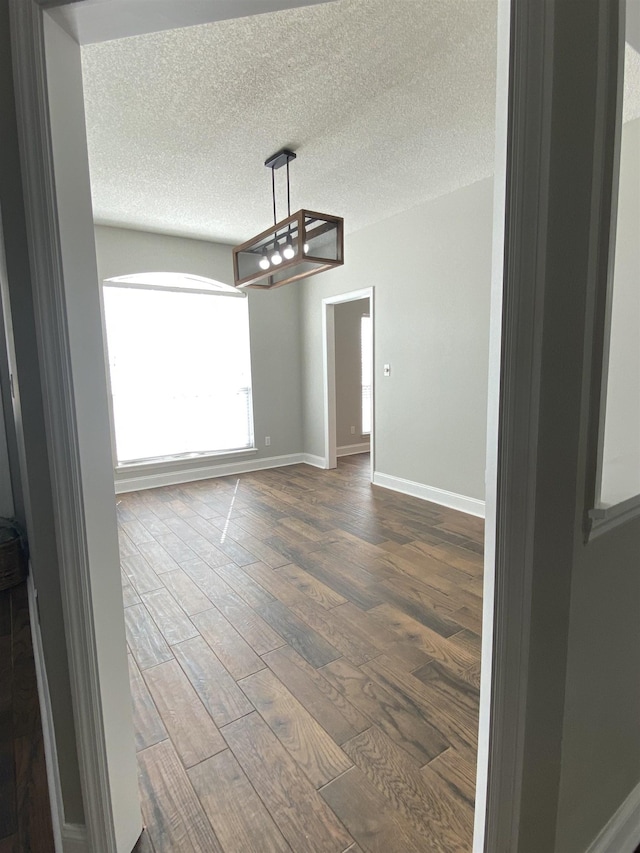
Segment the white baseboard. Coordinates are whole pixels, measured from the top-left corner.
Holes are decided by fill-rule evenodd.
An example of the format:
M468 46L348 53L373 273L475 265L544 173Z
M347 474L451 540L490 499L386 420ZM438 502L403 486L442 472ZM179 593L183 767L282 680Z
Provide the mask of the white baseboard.
M337 448L337 457L353 455L370 451L370 442L364 442L356 444L338 447Z
M634 853L640 839L640 782L631 792L609 821L598 834L585 853Z
M58 762L52 711L40 629L36 592L31 571L29 571L27 582L28 600L33 651L40 708L47 778L51 808L55 853L66 853L63 841L61 828L64 816L60 780L58 770Z
M480 500L390 475L378 472L373 474L373 484L457 510L472 515L485 518L485 502Z
M309 465L319 468L323 469L327 469L325 458L323 457L304 453L306 454L302 454L302 462Z
M301 453L247 460L238 460L226 463L169 470L157 470L147 473L139 471L126 477L123 472L116 475L115 486L116 494L190 482L200 480L298 464L308 461L307 456Z
M62 830L63 848L64 853L89 853L87 834L85 825L71 824L66 823Z

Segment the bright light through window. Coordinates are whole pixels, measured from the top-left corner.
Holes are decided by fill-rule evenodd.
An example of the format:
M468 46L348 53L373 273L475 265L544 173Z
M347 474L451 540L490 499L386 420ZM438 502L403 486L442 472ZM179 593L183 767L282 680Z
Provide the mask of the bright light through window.
M361 354L362 376L361 380L362 390L362 434L367 435L371 433L372 410L372 371L373 367L372 362L373 349L372 338L372 324L370 316L362 316L361 321Z
M104 282L105 316L117 457L118 464L247 448L253 445L248 308L245 298L230 298L232 289L209 289L193 292L198 284L179 276L173 286L167 280L154 285L142 280L141 285Z

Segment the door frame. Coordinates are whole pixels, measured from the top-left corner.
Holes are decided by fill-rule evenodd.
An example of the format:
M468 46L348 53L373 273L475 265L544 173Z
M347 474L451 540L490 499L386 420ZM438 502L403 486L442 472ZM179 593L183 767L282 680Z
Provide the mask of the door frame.
M498 98L497 149L506 169L502 204L495 213L497 223L504 216L493 237L504 237L504 247L495 239L487 471L487 535L478 780L473 851L517 850L527 701L532 581L534 554L531 524L536 511L535 490L537 435L545 285L543 261L548 224L550 122L554 60L559 47L554 44L554 4L532 0L499 2L500 15L501 51L503 70L509 69L509 83ZM91 613L92 606L82 488L79 476L73 388L68 375L69 352L51 153L50 126L44 95L47 81L42 48L42 8L33 0L11 0L16 96L22 120L21 153L28 176L24 191L28 211L33 285L40 324L41 360L50 384L44 391L56 432L52 437L51 454L58 477L52 487L62 509L56 521L62 547L68 639L74 695L87 715L78 732L88 836L105 853L117 853L110 798L104 726L100 713L96 639ZM606 48L595 59L606 79ZM600 199L595 192L591 203L594 220L598 219ZM607 135L606 115L602 113L597 128Z
M372 375L370 453L370 477L372 481L375 467L375 349L374 286L322 299L323 378L324 457L324 469L333 469L337 468L336 381L335 348L335 305L342 304L368 298L370 315L372 322L372 342L374 370Z

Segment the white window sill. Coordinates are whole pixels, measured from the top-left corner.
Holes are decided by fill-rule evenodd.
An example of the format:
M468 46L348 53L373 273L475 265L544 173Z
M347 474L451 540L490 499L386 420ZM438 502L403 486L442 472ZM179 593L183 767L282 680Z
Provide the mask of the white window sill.
M116 477L151 471L156 471L202 467L206 463L215 463L230 459L254 454L258 452L257 446L235 450L180 455L165 457L160 457L148 460L124 463L116 465L115 470Z

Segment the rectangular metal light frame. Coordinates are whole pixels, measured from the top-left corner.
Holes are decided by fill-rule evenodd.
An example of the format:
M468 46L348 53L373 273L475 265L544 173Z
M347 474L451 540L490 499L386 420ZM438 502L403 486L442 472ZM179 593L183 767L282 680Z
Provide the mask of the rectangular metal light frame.
M237 288L267 290L285 285L344 264L344 222L342 217L302 209L233 249L234 284ZM266 244L275 242L276 236L282 246L289 232L296 237L296 254L290 260L284 259L278 266L241 278L239 270L239 256L244 253L252 253L259 254L262 247ZM337 259L332 259L319 257L304 253L303 246L322 233L335 228L336 232L337 250ZM274 271L281 275L284 270L290 270L291 274L282 280L274 281ZM313 269L296 270L299 264L318 264ZM307 218L318 220L318 225L307 228L306 222Z

